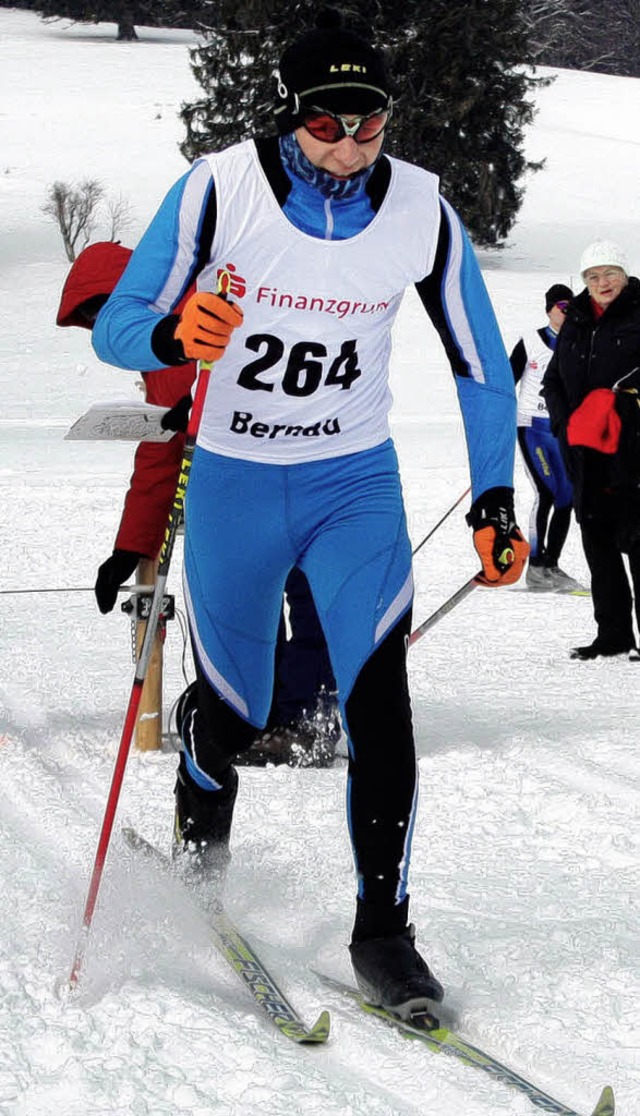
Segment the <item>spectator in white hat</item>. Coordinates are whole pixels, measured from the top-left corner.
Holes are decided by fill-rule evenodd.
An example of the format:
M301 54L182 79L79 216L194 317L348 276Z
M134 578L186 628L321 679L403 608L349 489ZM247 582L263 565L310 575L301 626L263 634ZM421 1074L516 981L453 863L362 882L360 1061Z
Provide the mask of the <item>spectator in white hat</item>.
M542 385L554 432L560 437L574 489L574 506L591 575L591 588L598 635L590 645L573 648L571 657L584 660L621 655L639 659L634 630L634 596L636 623L640 629L640 410L638 403L640 384L640 280L630 275L627 257L618 244L602 239L585 248L579 266L585 288L569 305L563 328ZM627 573L622 554L627 554L631 580Z

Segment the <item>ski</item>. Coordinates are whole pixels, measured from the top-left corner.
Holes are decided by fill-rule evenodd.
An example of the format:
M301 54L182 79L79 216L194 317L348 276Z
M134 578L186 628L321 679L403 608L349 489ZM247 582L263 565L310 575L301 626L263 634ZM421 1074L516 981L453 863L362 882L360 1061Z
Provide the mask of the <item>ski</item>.
M361 1010L395 1027L406 1037L419 1040L435 1052L442 1052L457 1058L466 1065L477 1067L497 1079L525 1094L534 1106L557 1116L581 1116L576 1110L561 1103L492 1056L445 1027L432 1025L436 1022L427 1014L417 1014L409 1021L404 1020L383 1008L368 1003L356 988L323 973L316 973L327 986L338 991L356 1003ZM611 1087L607 1086L602 1090L600 1098L591 1116L615 1116L615 1100Z
M555 596L569 597L568 596L591 598L591 591L585 588L566 590L550 590L530 588L526 586L515 586L510 590L513 592L519 592L537 596L544 596L551 599Z
M328 1040L330 1028L330 1017L328 1011L322 1011L312 1028L307 1026L273 979L251 945L245 939L224 910L206 911L211 939L217 951L241 979L257 1003L281 1034L298 1044L321 1044ZM129 847L151 859L166 871L171 872L172 866L170 858L131 827L124 827L121 832Z

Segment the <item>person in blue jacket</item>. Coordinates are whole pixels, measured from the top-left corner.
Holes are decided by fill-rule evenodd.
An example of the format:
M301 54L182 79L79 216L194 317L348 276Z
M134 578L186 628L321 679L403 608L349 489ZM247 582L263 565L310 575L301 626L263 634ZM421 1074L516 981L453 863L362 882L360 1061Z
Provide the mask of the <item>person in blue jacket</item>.
M349 953L358 984L368 998L403 1016L440 1000L444 991L415 946L415 930L408 920L408 874L417 803L417 769L406 661L413 595L411 556L396 453L389 433L391 329L406 288L413 285L444 346L456 383L468 443L473 497L469 519L486 586L500 586L518 580L529 550L514 519L515 392L509 362L474 252L458 214L439 193L436 175L383 153L392 111L391 89L382 54L329 11L282 55L276 89L277 135L243 142L202 158L171 188L94 327L93 342L100 359L130 369L194 359L213 362L186 498L184 593L198 666L198 693L181 715L183 744L176 793L176 857L214 879L226 862L238 776L231 759L267 720L273 685L273 661L283 585L291 567L299 567L309 583L330 653L348 745L348 821L356 868L358 894ZM195 281L198 290L179 315L174 311L182 293Z

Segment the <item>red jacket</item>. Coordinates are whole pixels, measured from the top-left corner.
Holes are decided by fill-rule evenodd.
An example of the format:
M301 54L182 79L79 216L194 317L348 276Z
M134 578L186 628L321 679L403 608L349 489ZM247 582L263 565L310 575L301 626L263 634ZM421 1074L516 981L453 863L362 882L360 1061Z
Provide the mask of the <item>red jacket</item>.
M159 551L176 487L185 435L178 433L166 443L140 443L135 453L134 466L114 547L135 552L154 559ZM61 326L77 325L91 330L93 322L79 313L79 308L90 299L110 295L124 270L133 251L113 242L99 242L86 247L74 262L66 279L57 316L57 324ZM142 371L147 403L171 407L190 391L196 372L195 362L179 366Z

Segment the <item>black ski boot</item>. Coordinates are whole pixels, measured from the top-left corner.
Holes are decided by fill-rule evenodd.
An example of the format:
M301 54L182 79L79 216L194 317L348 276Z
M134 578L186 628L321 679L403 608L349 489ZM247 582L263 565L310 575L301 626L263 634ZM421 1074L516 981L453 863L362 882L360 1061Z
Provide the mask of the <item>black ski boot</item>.
M634 647L633 636L623 643L622 641L614 644L604 641L597 637L590 645L575 647L570 650L570 658L575 660L586 661L594 660L600 657L607 657L628 656L630 652Z
M277 726L259 733L250 748L236 757L234 762L239 765L265 766L269 764L278 765L286 765L293 768L330 767L334 763L337 737L325 734L322 726L316 726L315 722L308 720L284 726Z
M352 964L358 986L366 1000L374 1005L383 1007L403 1019L408 1020L415 1014L429 1012L433 1002L440 1003L444 996L444 990L414 946L416 928L411 925L397 935L353 941L349 948Z
M194 784L187 771L183 753L179 763L175 793L176 802L172 848L172 859L187 883L213 885L213 890L220 896L223 886L227 868L231 858L229 842L233 811L238 785L238 776L234 767L230 766L219 791L207 791Z

